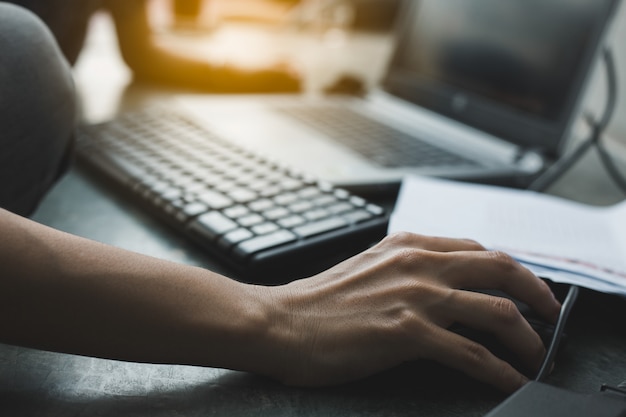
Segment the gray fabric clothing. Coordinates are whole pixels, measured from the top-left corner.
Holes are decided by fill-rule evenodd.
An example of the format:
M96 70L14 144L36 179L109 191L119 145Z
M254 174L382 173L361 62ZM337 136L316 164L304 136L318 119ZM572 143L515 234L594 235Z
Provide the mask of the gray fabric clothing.
M51 30L66 58L72 64L74 64L82 48L89 20L92 15L102 4L102 0L6 0L7 2L19 5L33 12L43 20Z
M0 206L22 215L29 215L63 170L68 161L76 117L76 99L70 68L46 25L33 14L20 7L0 1Z

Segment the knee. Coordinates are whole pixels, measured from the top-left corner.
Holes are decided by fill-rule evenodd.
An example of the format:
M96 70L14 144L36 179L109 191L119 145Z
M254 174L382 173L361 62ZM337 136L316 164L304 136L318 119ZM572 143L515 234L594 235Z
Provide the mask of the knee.
M76 98L71 71L52 35L44 24L33 14L19 7L0 2L0 131L0 159L8 159L0 161L0 186L2 190L0 205L18 212L26 212L32 209L43 192L54 181L59 167L66 154L74 130L76 118Z

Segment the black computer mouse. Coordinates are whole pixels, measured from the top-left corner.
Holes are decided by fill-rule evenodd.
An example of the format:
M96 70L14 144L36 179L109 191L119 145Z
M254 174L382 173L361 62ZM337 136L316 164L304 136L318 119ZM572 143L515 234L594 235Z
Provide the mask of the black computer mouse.
M520 359L508 348L499 341L493 334L458 324L453 324L450 328L450 330L469 339L477 342L484 346L496 356L509 363L520 372L532 379L535 377L534 372L528 369L522 364ZM527 304L515 299L503 292L494 290L485 291L481 290L480 292L495 296L511 299L516 305L520 312L540 337L547 349L552 342L555 331L555 325L546 321L531 309ZM562 334L559 349L562 348L567 337L565 334Z

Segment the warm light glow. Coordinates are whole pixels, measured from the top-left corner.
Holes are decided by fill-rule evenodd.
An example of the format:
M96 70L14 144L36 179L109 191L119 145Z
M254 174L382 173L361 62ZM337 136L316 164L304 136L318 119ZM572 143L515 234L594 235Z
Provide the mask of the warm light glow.
M173 0L152 0L150 15L156 36L156 42L161 46L181 54L197 56L217 64L229 64L244 68L255 68L271 66L278 62L290 60L285 54L287 37L284 32L293 6L290 2L280 2L264 0L203 0L198 16L195 20L177 21L173 13Z
M273 23L280 23L287 20L297 1L247 0L186 0L192 2L199 2L197 17L181 15L175 16L175 0L152 0L150 7L152 24L158 29L169 28L181 23L188 26L192 24L199 28L210 29L223 22L230 21L243 21Z

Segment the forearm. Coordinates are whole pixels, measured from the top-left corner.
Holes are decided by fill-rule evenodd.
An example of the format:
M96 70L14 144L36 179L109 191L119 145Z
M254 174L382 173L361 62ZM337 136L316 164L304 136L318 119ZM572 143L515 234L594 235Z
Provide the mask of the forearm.
M511 301L462 289L499 289L528 304L548 321L555 321L561 307L546 284L505 254L488 252L476 242L402 234L390 236L374 247L311 278L276 287L260 287L239 283L202 269L169 263L68 235L0 210L0 341L60 351L125 360L200 365L251 371L296 385L325 385L345 382L370 375L409 360L430 359L451 366L510 393L528 380L524 375L476 343L447 330L454 322L491 333L518 356L527 370L539 369L545 350L541 340Z
M109 358L146 362L194 364L264 372L255 356L252 344L262 345L266 328L266 306L261 295L263 289L239 283L206 270L172 263L140 255L63 233L0 210L0 229L2 236L0 246L0 339L5 342L59 351Z

